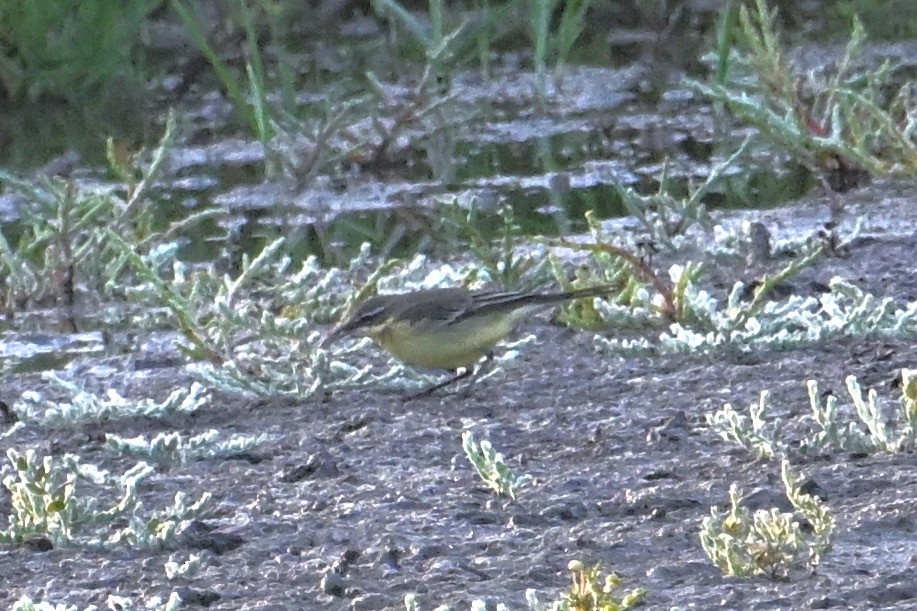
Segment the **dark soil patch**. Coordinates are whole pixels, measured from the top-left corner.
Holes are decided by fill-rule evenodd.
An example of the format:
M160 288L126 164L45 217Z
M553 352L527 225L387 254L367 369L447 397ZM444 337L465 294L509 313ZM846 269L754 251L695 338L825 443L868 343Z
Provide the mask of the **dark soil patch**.
M15 548L0 554L0 604L9 605L23 594L47 601L103 605L109 594L144 598L180 590L187 602L215 609L401 609L405 593L416 592L425 610L444 602L462 610L478 597L524 609L524 591L534 587L545 601L568 587L567 561L598 562L624 576L626 587L647 587L646 608L800 609L805 608L913 609L917 604L917 463L914 454L854 456L837 451L795 465L821 488L839 523L834 547L814 576L797 582L727 578L705 558L698 541L699 522L715 507L724 508L730 483L737 482L759 507L784 506L778 464L763 462L720 439L704 425L704 415L728 402L743 410L768 388L775 414L797 420L809 412L805 381L812 378L847 402L842 380L851 373L886 399L897 399L901 367L915 367L917 351L913 340L846 339L792 352L621 359L597 354L589 336L535 321L525 330L537 334L538 343L467 397L453 394L408 402L390 394L340 393L321 403L266 402L221 396L208 409L180 421L165 423L143 420L78 429L32 430L3 445L53 454L71 452L119 473L133 463L103 454L99 433L148 434L170 429L192 434L214 427L226 433L269 433L275 440L235 460L202 461L156 476L144 491L150 508L162 506L180 489L195 497L208 490L214 494L212 517L189 529L172 549L159 552ZM915 299L915 234L855 241L845 256L826 259L810 273L819 283L841 274L872 292L904 302ZM460 434L470 427L536 481L512 502L496 496L484 487L461 452ZM137 374L119 388L124 394L162 396L188 380L180 370L165 368ZM162 564L174 553L202 552L207 566L193 579L167 582ZM8 402L41 385L34 376L9 376L1 395ZM0 501L9 512L9 494L3 489Z

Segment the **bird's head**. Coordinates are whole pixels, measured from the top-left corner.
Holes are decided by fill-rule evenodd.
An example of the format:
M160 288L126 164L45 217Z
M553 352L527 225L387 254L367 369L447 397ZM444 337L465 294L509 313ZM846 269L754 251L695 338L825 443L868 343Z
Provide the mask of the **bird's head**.
M347 317L335 327L328 334L320 343L320 347L325 348L342 335L363 330L367 331L385 321L388 316L389 309L386 296L382 295L377 295L370 298L361 304Z

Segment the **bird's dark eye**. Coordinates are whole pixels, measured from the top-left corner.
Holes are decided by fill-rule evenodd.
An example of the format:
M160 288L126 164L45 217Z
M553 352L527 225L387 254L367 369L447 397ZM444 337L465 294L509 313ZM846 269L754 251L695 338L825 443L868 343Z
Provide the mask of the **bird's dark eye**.
M364 325L372 323L384 313L385 308L380 306L363 313L359 316L358 321L359 325Z

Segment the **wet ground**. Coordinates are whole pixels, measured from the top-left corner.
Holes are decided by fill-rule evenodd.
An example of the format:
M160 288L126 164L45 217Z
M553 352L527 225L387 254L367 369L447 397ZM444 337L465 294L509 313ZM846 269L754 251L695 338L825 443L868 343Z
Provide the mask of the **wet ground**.
M110 594L141 600L178 591L189 609L401 609L405 594L416 593L422 610L445 603L460 611L477 598L523 610L527 588L552 601L569 587L568 561L599 563L624 577L623 589L647 588L646 609L917 609L917 460L913 450L894 455L854 455L838 451L794 460L794 465L821 493L838 521L834 546L813 576L789 582L729 578L709 562L698 543L700 523L713 507L725 509L730 483L740 484L753 508L787 507L778 463L763 461L724 441L705 425L705 416L728 402L743 410L767 388L775 415L789 419L788 433L796 438L811 424L805 382L813 378L848 406L843 379L852 374L894 408L902 368L917 368L915 338L842 338L796 351L625 358L599 353L591 334L552 325L544 316L519 329L538 338L521 356L465 395L452 392L408 402L392 392L343 392L311 401L257 400L222 394L194 415L52 428L29 427L0 442L0 450L32 448L41 455L77 454L84 461L121 474L136 463L105 451L105 435L198 434L214 427L224 434L268 434L269 442L232 459L199 461L154 475L140 491L148 510L168 505L176 491L213 494L210 511L163 550L4 548L0 554L0 606L7 607L22 595L51 602L104 607ZM231 133L232 110L210 83L181 99L182 132L154 189L152 205L172 216L217 207L221 215L183 243L183 260L214 261L220 274L278 235L285 235L295 258L316 252L326 263L345 263L367 239L382 256L427 252L454 261L437 202L455 200L494 211L501 205L513 209L525 235L581 230L586 209L607 217L622 213L616 185L654 193L663 167L677 192L703 179L744 138L745 129L728 127L682 77L707 72L697 58L716 22L679 11L664 12L635 46L626 27L610 32L595 23L606 54L632 52L640 58L627 65L568 66L548 79L548 103L537 99L535 77L514 52L502 55L491 80L465 69L451 75L454 95L442 124L417 122L404 128L385 158L371 164L348 160L314 176L264 176L266 150L253 138ZM90 288L77 286L83 334L62 331L60 310L35 304L2 321L0 401L11 406L27 391L55 392L39 374L53 369L99 393L113 387L128 398L162 397L192 381L174 331L154 334L107 326ZM917 184L889 179L829 197L819 192L768 211L732 211L716 218L722 225L759 220L775 241L835 230L843 246L781 288L782 294L818 295L836 274L902 308L917 298ZM711 205L771 208L812 189L816 181L771 149L755 150L727 173L735 181L708 194ZM517 471L535 477L512 501L496 495L481 482L461 450L465 430L491 441ZM387 100L370 114L384 124L411 95L403 59L377 54ZM781 268L787 259L750 264L710 262L704 282L720 298L735 284ZM64 156L45 170L82 186L121 189L104 170ZM915 41L869 44L864 62L875 66L887 59L912 72L917 50ZM815 41L790 53L807 68L825 68L840 57L842 46ZM181 560L200 552L204 567L193 577L167 580L163 566L173 553ZM347 21L370 29L355 38L371 42L384 38L385 24L356 12ZM0 220L16 224L22 199L0 193ZM681 252L654 260L655 269L704 257L703 252ZM111 336L127 334L140 353L112 355ZM365 117L342 135L371 142L376 137ZM824 12L817 3L805 3L804 24ZM0 515L11 513L11 495L0 487ZM34 134L27 127L12 139L33 147ZM679 21L672 41L662 36L668 18ZM627 232L638 223L622 218L608 224ZM715 6L699 2L692 9L715 18ZM309 48L299 60L312 63L322 50ZM164 115L154 115L152 133L160 134Z
M568 587L567 563L576 558L622 574L626 587L647 588L646 608L804 609L910 609L917 606L917 468L914 453L858 455L835 451L793 462L817 486L838 521L834 546L813 576L790 582L726 577L706 559L698 541L698 527L712 507L725 508L730 483L740 484L753 508L786 507L778 463L762 461L720 439L704 423L704 416L728 402L742 410L768 388L774 414L790 420L789 431L804 429L808 406L805 381L813 378L847 403L842 380L851 373L893 406L902 368L915 366L917 351L913 339L843 339L797 351L622 359L598 354L589 335L535 320L523 329L539 339L516 360L467 395L449 394L406 402L395 394L343 393L310 402L257 401L222 395L193 416L52 429L30 428L2 444L52 455L71 452L118 473L134 464L103 452L103 434L133 435L177 431L191 435L214 427L225 433L267 433L272 439L252 453L230 460L205 460L156 475L142 493L149 507L163 506L176 491L213 493L212 512L164 551L11 548L0 554L0 572L9 586L0 595L0 604L9 605L22 594L51 601L102 605L110 593L139 598L179 591L192 608L196 602L212 609L400 609L405 593L417 593L423 610L444 603L463 610L477 597L524 609L524 590L534 588L547 601ZM863 218L870 229L796 280L800 293L839 274L902 305L916 298L917 234L895 214L914 209L915 185L885 182L847 195L847 222ZM491 442L517 470L535 478L512 502L484 487L462 453L460 437L466 429ZM137 370L126 379L117 372L129 359L112 358L109 378L82 377L93 387L114 387L127 396L162 396L190 379L181 366ZM823 195L760 216L769 229L813 227L828 215ZM174 554L202 553L205 567L194 578L166 581L162 565ZM0 398L11 404L21 391L42 389L37 374L8 374ZM93 359L82 356L69 367L70 373L84 372ZM0 493L4 514L10 510L8 492Z

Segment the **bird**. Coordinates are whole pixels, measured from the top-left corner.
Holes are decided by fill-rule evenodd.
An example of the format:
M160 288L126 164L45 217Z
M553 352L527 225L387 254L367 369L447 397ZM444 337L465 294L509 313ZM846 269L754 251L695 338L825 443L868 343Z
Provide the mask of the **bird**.
M470 290L466 288L433 288L397 294L381 294L370 297L328 333L319 345L324 349L344 334L355 333L368 337L398 360L409 365L452 371L455 376L407 398L425 396L472 375L478 362L484 357L489 361L495 345L510 335L521 320L538 308L566 301L603 295L612 291L608 285L567 291L522 291Z

